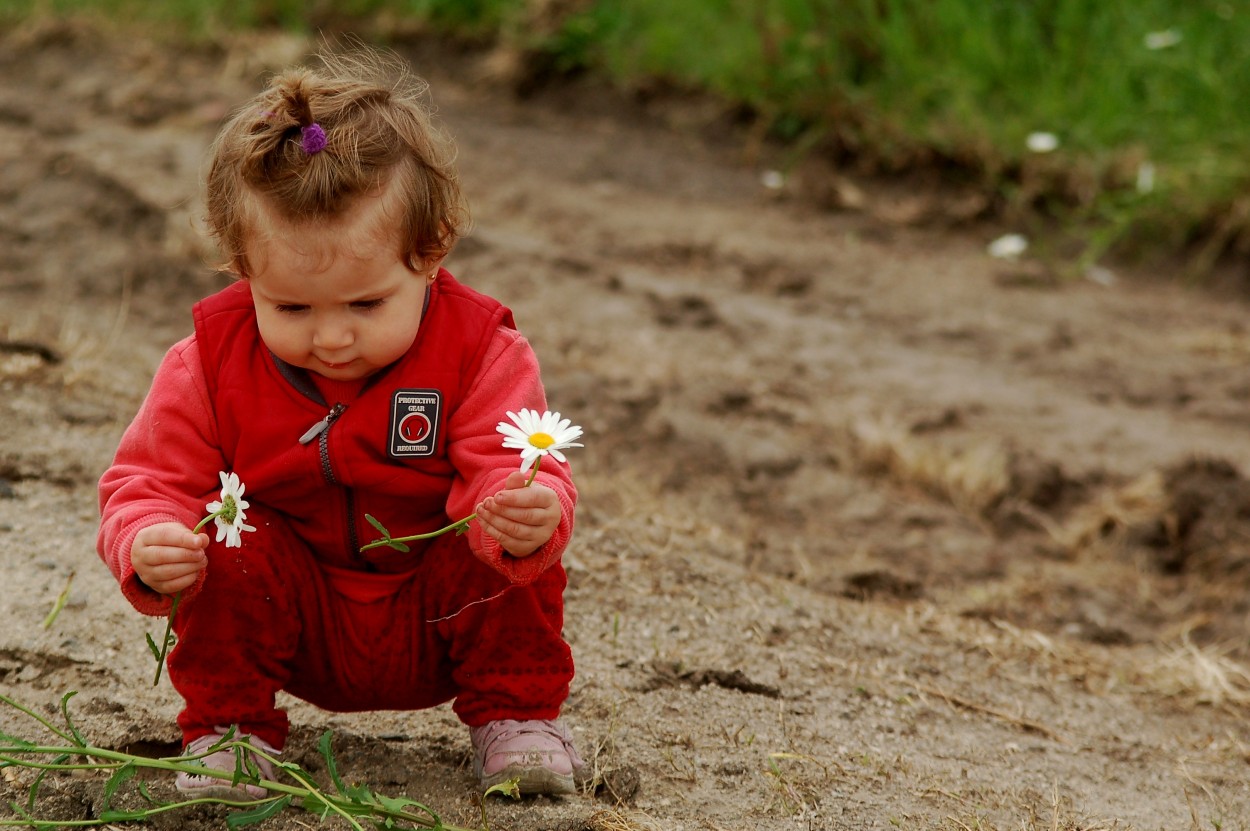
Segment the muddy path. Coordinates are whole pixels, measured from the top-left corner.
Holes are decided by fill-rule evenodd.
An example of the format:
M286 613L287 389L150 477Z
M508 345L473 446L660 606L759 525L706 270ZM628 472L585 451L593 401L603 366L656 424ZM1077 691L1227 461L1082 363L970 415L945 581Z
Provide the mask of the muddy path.
M493 827L585 829L1080 828L1250 827L1247 617L1250 613L1249 346L1245 297L1211 287L1184 287L1165 273L1116 272L1114 281L1066 280L1033 263L991 259L984 246L1004 229L941 223L942 198L865 185L858 210L828 211L810 202L811 180L766 187L767 155L748 162L739 139L716 135L675 102L641 104L576 84L516 98L499 76L499 55L460 55L413 43L403 50L430 81L441 116L456 135L477 226L448 264L459 278L507 301L542 359L552 404L586 428L587 446L573 461L584 497L570 570L568 635L580 667L567 714L603 776L594 795L491 806ZM261 36L195 49L57 23L0 33L0 564L6 627L0 635L0 692L45 709L73 689L81 729L101 745L160 755L177 752L176 695L152 686L143 633L159 627L131 613L94 554L95 485L166 346L189 330L189 304L221 283L196 226L199 167L219 119L272 69L304 55L305 41ZM340 767L362 782L429 802L455 822L476 823L465 734L449 712L329 715L292 701L291 758L316 769L316 737L335 729ZM66 821L99 811L101 779L56 777L45 788L53 816ZM162 828L224 828L219 808L155 821ZM69 603L50 629L41 622L73 573ZM0 782L6 805L30 778L8 768ZM262 827L300 829L314 820L293 811ZM0 731L30 732L16 714L0 710Z

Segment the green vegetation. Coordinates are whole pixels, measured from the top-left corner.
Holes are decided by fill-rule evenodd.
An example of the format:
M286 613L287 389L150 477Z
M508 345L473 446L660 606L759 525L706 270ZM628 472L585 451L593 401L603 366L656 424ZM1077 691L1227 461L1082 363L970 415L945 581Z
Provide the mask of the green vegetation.
M686 0L349 0L339 3L280 0L185 0L159 4L122 0L0 0L0 15L94 10L170 21L204 34L232 27L274 25L316 30L353 21L364 34L370 21L400 21L481 42L502 41L542 58L559 71L589 71L628 89L662 84L716 95L751 117L773 137L803 152L822 153L862 170L896 173L926 167L987 192L996 208L1013 215L1052 218L1084 229L1091 259L1110 246L1146 242L1171 253L1189 248L1205 267L1219 253L1250 243L1250 166L1242 149L1250 145L1250 51L1239 47L1250 38L1250 9L1229 0ZM1052 133L1059 145L1048 153L1028 149L1027 138L1036 132Z
M234 727L199 755L153 758L89 744L70 717L68 704L77 693L71 690L60 699L60 711L64 726L59 727L31 707L0 694L0 706L9 707L37 723L51 738L48 744L0 733L0 766L11 784L23 779L28 794L24 804L11 801L12 818L0 817L0 828L60 829L101 827L115 828L117 823L137 822L211 803L238 808L226 818L226 827L235 829L257 824L286 810L298 808L318 816L322 822L334 816L356 831L365 831L366 827L416 831L471 831L463 827L445 824L438 814L420 802L406 797L389 797L358 784L349 785L340 777L332 748L332 732L324 732L317 746L332 787L323 790L305 768L270 755L237 736ZM41 789L49 772L108 774L101 804L87 818L39 817ZM260 788L265 795L252 800L215 796L189 797L166 803L155 796L140 771L159 771L215 778L233 786L242 783ZM489 829L484 798L496 793L520 798L516 780L509 780L487 790L481 803L482 829ZM231 771L206 766L201 760L223 749L235 753L235 769ZM265 780L255 758L264 758L282 781Z

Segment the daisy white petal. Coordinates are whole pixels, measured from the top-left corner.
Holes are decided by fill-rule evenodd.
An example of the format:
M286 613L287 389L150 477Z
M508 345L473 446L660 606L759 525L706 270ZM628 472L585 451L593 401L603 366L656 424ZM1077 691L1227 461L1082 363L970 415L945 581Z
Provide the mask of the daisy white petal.
M513 423L501 422L497 425L497 431L505 437L503 443L504 448L519 450L521 455L521 471L528 469L541 457L549 455L561 462L567 461L560 451L571 447L582 447L575 440L582 436L582 428L573 425L569 419L562 418L560 412L537 412L524 407L519 413L506 412Z

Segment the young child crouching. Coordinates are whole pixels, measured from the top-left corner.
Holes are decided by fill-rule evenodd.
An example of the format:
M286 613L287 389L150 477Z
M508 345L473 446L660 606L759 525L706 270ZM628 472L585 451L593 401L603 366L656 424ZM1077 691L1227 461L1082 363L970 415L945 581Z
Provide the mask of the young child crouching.
M396 63L368 53L323 57L323 67L284 72L226 123L213 146L207 189L207 221L238 281L194 306L194 333L171 347L100 485L101 523L97 548L136 610L165 616L179 597L167 672L185 704L178 718L188 755L202 753L233 725L258 748L281 749L288 735L288 715L274 705L279 689L332 711L414 710L449 702L471 732L475 772L483 788L516 777L526 793L571 793L583 764L559 715L574 671L570 648L562 638L564 573L560 559L572 533L576 492L566 465L541 464L532 485L495 429L505 413L547 410L538 362L506 306L460 283L440 266L468 223L449 142L430 120L422 83ZM248 532L238 548L193 531L230 472L246 487ZM430 532L476 512L466 532L410 542L408 552L385 546L360 550L377 537L367 513L398 535ZM204 795L262 796L258 786L183 774L178 789ZM234 755L224 749L203 760L209 767L234 770Z

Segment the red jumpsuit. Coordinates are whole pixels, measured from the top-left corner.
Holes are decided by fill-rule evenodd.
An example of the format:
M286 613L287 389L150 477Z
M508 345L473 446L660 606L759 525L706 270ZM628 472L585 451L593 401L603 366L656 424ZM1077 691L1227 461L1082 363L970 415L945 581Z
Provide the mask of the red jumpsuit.
M179 640L169 657L169 677L186 702L179 720L187 742L231 723L281 748L288 730L286 715L273 704L279 689L331 710L417 709L449 701L464 723L557 717L574 671L570 651L561 636L565 574L559 560L571 534L576 493L565 465L543 465L537 480L557 492L562 520L551 540L531 557L513 558L473 522L465 535L445 534L402 553L386 548L358 551L377 536L363 518L371 513L396 536L430 531L469 514L521 463L493 429L509 410L547 409L536 358L504 307L441 272L432 286L415 342L403 359L361 383L332 383L277 360L260 341L247 283L239 282L195 306L196 333L170 349L100 485L102 519L97 548L135 608L148 615L168 614L171 599L144 586L130 566L130 545L141 527L170 520L194 527L218 492L218 471L235 471L246 487L247 522L258 529L244 535L241 549L210 543L207 568L183 596L174 625Z

